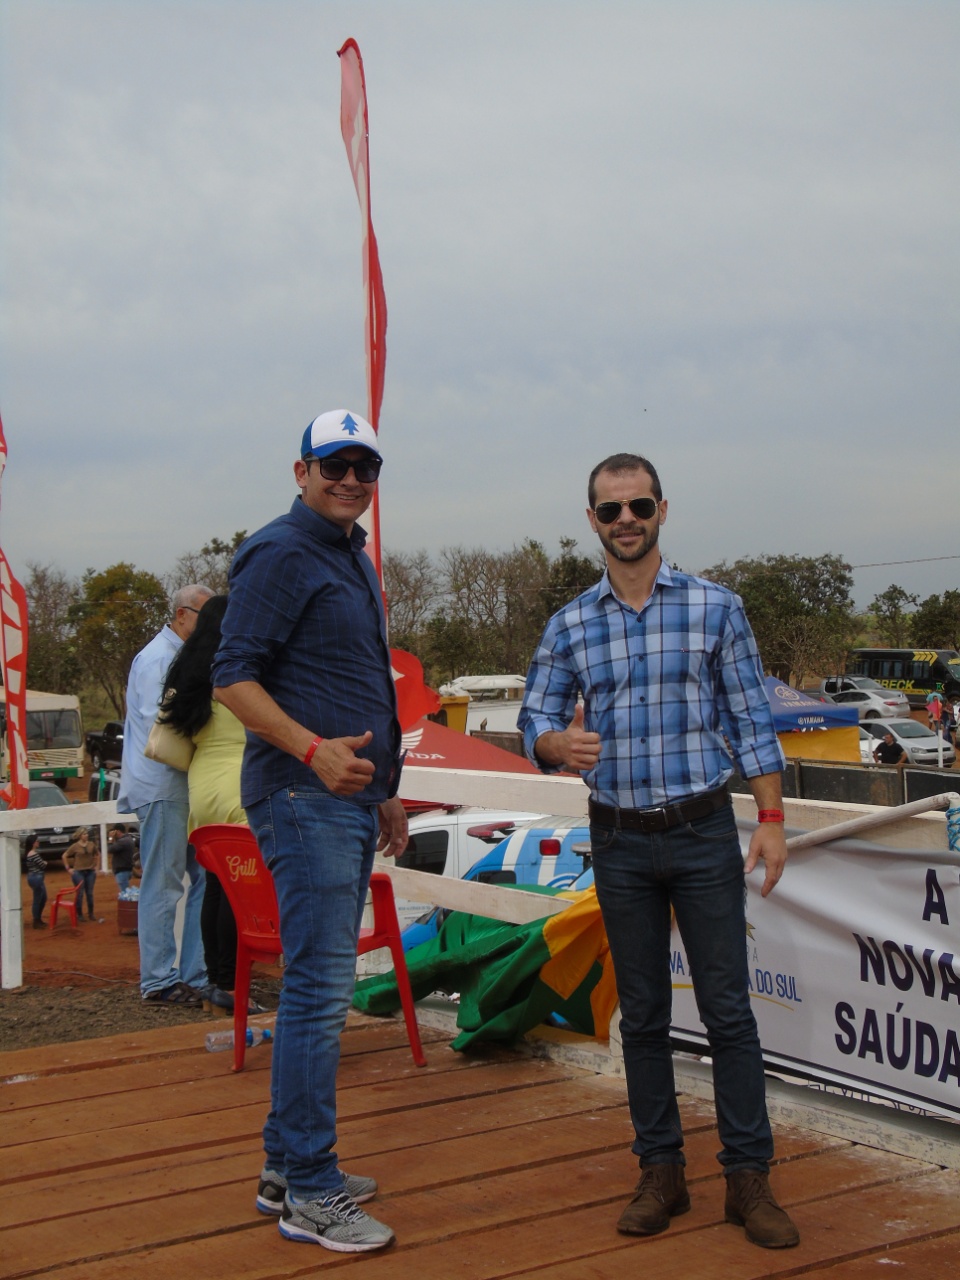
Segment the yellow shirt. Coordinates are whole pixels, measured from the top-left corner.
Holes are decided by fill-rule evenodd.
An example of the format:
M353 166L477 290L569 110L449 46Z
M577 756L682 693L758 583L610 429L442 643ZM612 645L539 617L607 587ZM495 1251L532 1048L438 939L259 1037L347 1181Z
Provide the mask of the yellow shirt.
M234 714L222 704L214 701L211 719L193 738L196 749L188 771L189 802L190 806L189 830L211 823L246 823L246 816L240 801L240 771L246 740L244 727Z

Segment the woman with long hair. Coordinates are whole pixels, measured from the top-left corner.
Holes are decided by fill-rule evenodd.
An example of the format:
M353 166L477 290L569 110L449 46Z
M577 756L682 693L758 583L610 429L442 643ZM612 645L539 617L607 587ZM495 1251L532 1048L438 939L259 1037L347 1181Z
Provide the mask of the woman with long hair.
M31 833L27 838L24 850L28 884L32 891L32 923L34 930L47 927L41 917L47 901L45 882L46 863L39 851L39 835Z
M190 815L187 830L211 823L247 823L240 799L240 773L246 733L240 721L223 705L212 700L211 666L219 644L227 597L221 594L208 599L198 613L196 627L171 663L164 687L162 720L195 743L195 752L188 771ZM236 924L230 905L217 877L208 870L201 914L201 932L210 989L204 993L205 1003L216 1012L232 1012L237 942Z

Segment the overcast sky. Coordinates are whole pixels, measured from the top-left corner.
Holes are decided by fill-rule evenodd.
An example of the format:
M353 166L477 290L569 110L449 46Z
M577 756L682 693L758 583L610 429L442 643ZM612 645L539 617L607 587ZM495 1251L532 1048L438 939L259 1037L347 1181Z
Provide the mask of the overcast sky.
M583 511L588 470L615 450L644 452L658 465L670 510L661 545L686 570L762 553L841 554L853 565L929 559L855 572L855 598L862 607L893 581L922 596L960 586L958 269L960 4L943 3L633 0L328 3L323 0L0 0L2 111L0 190L0 405L8 443L0 542L19 575L31 561L78 573L124 560L161 574L212 537L256 528L289 507L300 434L315 413L342 406L365 413L359 211L339 130L339 45L353 35L363 54L369 96L372 204L388 302L386 389L382 413L382 538L387 551L469 545L501 550L534 536L554 554L564 534L595 548Z

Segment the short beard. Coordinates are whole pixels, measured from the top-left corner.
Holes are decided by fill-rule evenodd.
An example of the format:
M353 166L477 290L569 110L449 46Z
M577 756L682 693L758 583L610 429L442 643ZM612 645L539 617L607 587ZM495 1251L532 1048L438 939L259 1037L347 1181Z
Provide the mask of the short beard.
M658 546L660 523L656 522L647 533L643 535L638 546L628 552L619 545L619 541L605 531L603 527L598 525L597 530L598 536L605 549L615 558L623 562L636 562L642 560Z

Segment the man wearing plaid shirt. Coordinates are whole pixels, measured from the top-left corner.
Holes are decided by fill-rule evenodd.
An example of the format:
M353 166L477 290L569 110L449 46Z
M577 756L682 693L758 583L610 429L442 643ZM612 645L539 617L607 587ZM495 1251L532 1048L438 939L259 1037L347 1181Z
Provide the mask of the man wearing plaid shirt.
M745 1226L748 1240L770 1249L796 1245L800 1235L771 1192L768 1176L773 1147L766 1107L761 1047L748 995L744 874L765 862L764 897L777 885L786 860L780 777L784 762L767 700L757 648L738 596L713 583L672 570L662 561L657 540L668 511L654 465L638 455L616 454L600 462L589 478L587 516L603 547L607 568L602 580L551 617L532 663L519 722L528 755L541 769L579 771L590 789L590 833L596 887L617 978L625 1072L641 1176L635 1195L618 1220L624 1234L655 1235L690 1207L669 1037L671 1014L670 932L672 906L690 962L697 1003L710 1041L728 1221ZM736 765L755 795L759 821L744 864L726 784Z

